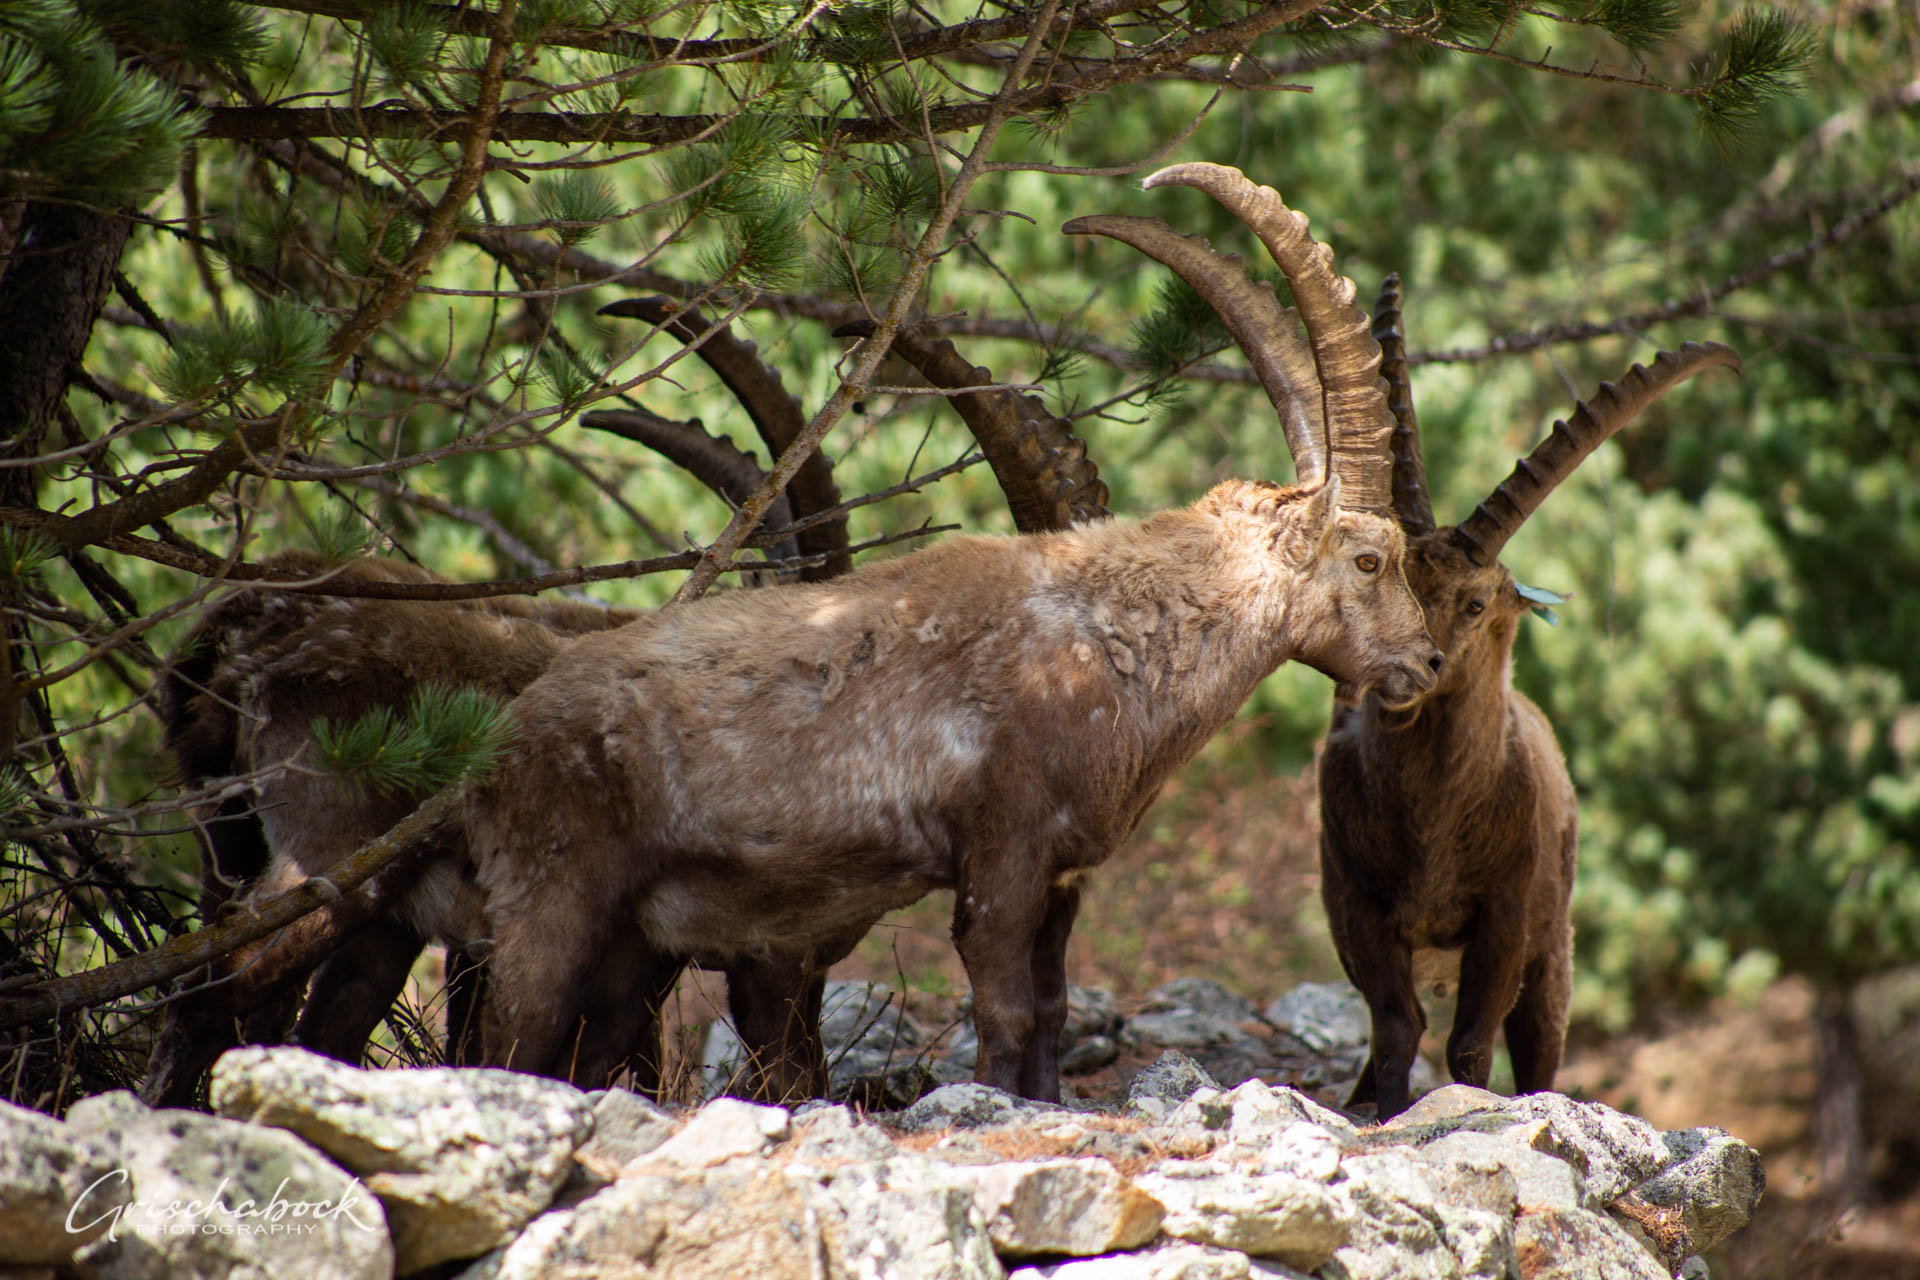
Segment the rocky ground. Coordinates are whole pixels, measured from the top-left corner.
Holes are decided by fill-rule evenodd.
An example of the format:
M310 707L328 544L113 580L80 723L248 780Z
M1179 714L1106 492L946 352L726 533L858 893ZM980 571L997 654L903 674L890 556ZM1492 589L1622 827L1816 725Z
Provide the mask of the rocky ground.
M1315 1101L1336 1094L1364 1057L1365 1016L1349 990L1308 984L1260 1010L1210 982L1169 983L1126 1019L1104 993L1076 991L1066 1050L1078 1096L1062 1107L1033 1104L967 1083L972 1046L963 1026L925 1027L874 984L837 984L827 1001L836 1093L859 1104L815 1103L790 1111L723 1099L665 1110L622 1090L594 1094L504 1071L357 1071L295 1049L238 1049L215 1068L212 1114L147 1110L125 1093L84 1099L61 1121L8 1107L0 1112L0 1265L102 1276L507 1277L1002 1278L1025 1280L1214 1280L1314 1274L1326 1280L1701 1276L1700 1254L1748 1223L1765 1181L1754 1149L1716 1129L1667 1130L1600 1105L1549 1094L1513 1100L1455 1085L1433 1091L1392 1124L1375 1126ZM712 1088L733 1069L725 1037L714 1038L701 1073Z

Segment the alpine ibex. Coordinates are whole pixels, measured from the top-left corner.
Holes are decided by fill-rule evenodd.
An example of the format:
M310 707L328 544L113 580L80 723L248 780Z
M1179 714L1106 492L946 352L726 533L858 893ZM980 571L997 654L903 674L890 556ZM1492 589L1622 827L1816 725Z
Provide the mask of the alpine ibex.
M634 612L563 603L334 599L257 584L239 589L203 619L158 688L158 708L183 781L199 787L242 774L261 776L205 806L201 916L210 922L235 893L275 892L309 875L318 875L409 811L417 798L344 786L298 767L317 719L349 723L376 709L399 710L426 687L477 689L508 700L533 680L571 636L632 621ZM380 885L383 902L356 902L322 926L316 916L221 961L210 983L196 978L169 1005L142 1091L156 1105L191 1103L207 1067L228 1046L288 1039L348 1061L358 1061L368 1036L403 988L411 960L429 935L458 947L476 933L469 864L455 832L428 862L421 885L402 875ZM1052 528L1105 515L1106 490L1080 441L1033 398L992 390L953 397L1003 486L1021 529ZM793 976L794 967L758 957L729 968L729 1003L753 1066L743 1087L770 1102L825 1093L827 1066L816 1035L824 974ZM646 320L691 343L734 394L775 453L804 425L800 408L748 342L667 299L624 299L603 312ZM584 423L648 445L733 501L744 498L762 479L754 459L701 427L622 410L587 414ZM801 577L828 577L848 562L844 517L828 460L816 452L769 519L814 518L789 546L818 560ZM328 568L314 556L291 552L268 561L269 567L336 586L438 581L425 571L392 561L366 560ZM895 346L938 384L965 388L995 381L959 358L952 347L907 330ZM656 1008L623 1027L634 1088L653 1090L661 1063ZM450 1050L457 1046L474 974L449 1003ZM312 975L311 993L293 1026L299 991Z
M491 953L483 1053L492 1063L591 1079L624 1053L623 1010L656 997L682 961L718 966L775 955L788 972L820 970L887 912L941 886L955 889L954 939L973 982L980 1082L1040 1098L1058 1098L1055 1046L1066 1006L1064 951L1084 879L1134 826L1167 776L1191 757L1281 661L1302 659L1355 693L1374 688L1387 705L1403 705L1430 688L1440 664L1400 569L1405 538L1390 517L1389 414L1379 378L1379 353L1347 282L1277 194L1220 165L1188 164L1147 179L1204 189L1254 229L1289 279L1308 333L1233 261L1149 218L1084 217L1065 230L1116 236L1176 269L1221 313L1279 410L1300 483L1224 482L1188 509L1012 538L962 538L828 582L711 596L577 642L513 704L521 732L506 763L465 799L464 828L484 899Z
M506 702L537 677L571 636L631 621L635 613L572 603L497 599L437 604L287 593L263 586L243 588L219 603L200 625L156 690L168 747L190 785L248 773L258 778L203 811L202 919L211 922L236 891L274 893L319 874L412 811L419 797L358 789L301 766L316 719L350 722L375 709L401 710L415 691L430 687L479 689ZM319 936L313 917L222 959L208 983L194 981L168 1007L142 1093L161 1106L190 1103L207 1066L241 1038L256 1044L287 1039L300 989L312 974L312 990L290 1035L297 1042L352 1062L402 987L412 962L428 938L471 935L459 921L478 917L464 860L451 850L431 861L423 884L399 896L397 908L358 921L342 935ZM268 566L333 585L434 582L432 575L401 562L369 559L330 568L308 553L285 553Z
M1570 898L1577 854L1574 789L1550 725L1535 704L1511 686L1511 652L1520 622L1532 606L1497 558L1510 537L1582 460L1672 387L1705 367L1739 365L1736 353L1717 343L1689 343L1607 385L1546 437L1463 523L1435 528L1404 359L1397 278L1389 277L1376 310L1375 334L1383 346L1396 424L1393 437L1393 508L1408 539L1407 575L1446 661L1439 682L1414 705L1396 708L1373 696L1338 704L1320 762L1322 892L1339 958L1371 1009L1372 1049L1347 1106L1372 1103L1383 1120L1409 1105L1409 1071L1426 1021L1417 988L1458 983L1455 1018L1445 1051L1454 1081L1487 1086L1495 1032L1503 1025L1519 1093L1551 1089L1564 1044L1571 982Z

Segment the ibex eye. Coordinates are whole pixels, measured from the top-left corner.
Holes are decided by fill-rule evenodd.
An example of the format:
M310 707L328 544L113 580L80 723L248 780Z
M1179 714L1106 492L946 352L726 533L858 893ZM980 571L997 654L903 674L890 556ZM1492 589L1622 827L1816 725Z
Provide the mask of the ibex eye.
M1369 554L1364 554L1357 557L1355 563L1361 572L1369 574L1376 572L1380 565L1380 559L1377 555Z
M1486 607L1484 601L1478 599L1469 601L1464 611L1471 616L1477 616L1483 613Z

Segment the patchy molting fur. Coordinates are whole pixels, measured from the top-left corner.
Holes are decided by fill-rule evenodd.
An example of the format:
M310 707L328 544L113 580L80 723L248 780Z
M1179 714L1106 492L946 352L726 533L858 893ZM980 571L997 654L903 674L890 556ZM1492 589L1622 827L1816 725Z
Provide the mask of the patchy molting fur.
M1383 1120L1406 1108L1410 1067L1426 1022L1417 989L1457 984L1460 995L1446 1056L1453 1080L1486 1087L1494 1035L1503 1025L1520 1093L1551 1089L1564 1041L1570 999L1572 939L1569 906L1575 866L1578 809L1564 760L1545 715L1511 684L1511 649L1529 607L1502 566L1475 566L1442 529L1409 542L1407 576L1447 661L1437 685L1416 707L1395 712L1370 695L1356 705L1339 705L1320 762L1322 892L1342 966L1369 1002L1373 1021L1372 1052L1348 1104L1374 1103Z
M1188 509L1016 538L958 538L828 583L716 595L577 642L513 704L521 731L509 761L469 798L465 820L493 946L484 1048L488 1062L583 1079L614 1070L628 1049L619 1022L636 989L659 989L684 962L817 971L841 957L883 914L940 887L956 889L955 939L974 985L981 1081L1038 1097L1058 1097L1053 1048L1065 1006L1064 947L1078 899L1077 876L1104 860L1137 822L1165 779L1230 718L1258 682L1289 657L1402 703L1428 688L1437 659L1400 571L1403 536L1389 519L1335 509L1336 483L1309 492L1231 480Z

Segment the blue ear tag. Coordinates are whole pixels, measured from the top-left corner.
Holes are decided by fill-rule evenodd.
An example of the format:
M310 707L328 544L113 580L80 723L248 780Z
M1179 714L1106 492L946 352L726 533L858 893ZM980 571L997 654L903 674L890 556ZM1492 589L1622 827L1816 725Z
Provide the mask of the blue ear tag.
M1571 594L1565 595L1547 589L1529 586L1516 582L1516 591L1524 599L1531 602L1533 613L1551 626L1557 626L1558 616L1550 606L1565 603L1571 598Z

